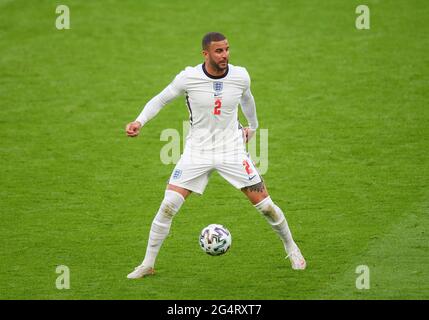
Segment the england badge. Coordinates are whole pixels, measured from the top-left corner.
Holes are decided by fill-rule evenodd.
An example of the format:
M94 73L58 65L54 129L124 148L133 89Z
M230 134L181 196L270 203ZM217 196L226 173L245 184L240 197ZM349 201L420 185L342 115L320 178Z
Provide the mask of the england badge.
M222 91L223 87L223 82L220 82L216 81L214 82L213 83L213 88L216 93L218 93Z

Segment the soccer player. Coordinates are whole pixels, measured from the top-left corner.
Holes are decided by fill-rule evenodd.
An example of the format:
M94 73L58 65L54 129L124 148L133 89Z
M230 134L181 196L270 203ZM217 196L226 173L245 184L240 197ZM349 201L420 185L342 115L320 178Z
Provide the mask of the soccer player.
M137 279L154 273L154 264L162 244L169 232L173 218L191 193L203 194L211 172L215 170L232 185L243 192L254 206L266 219L283 242L285 251L293 269L305 269L306 262L294 240L283 212L270 197L264 183L245 148L245 144L252 138L258 126L255 103L250 88L250 76L245 68L229 64L229 43L223 34L212 32L204 36L202 42L203 63L193 67L187 67L162 91L148 102L136 120L126 125L126 132L129 137L136 137L144 125L156 115L168 103L177 97L183 95L189 111L190 128L183 154L174 169L167 185L164 198L152 222L144 261L126 276L131 279ZM238 107L239 103L248 123L248 127L242 127L238 120Z

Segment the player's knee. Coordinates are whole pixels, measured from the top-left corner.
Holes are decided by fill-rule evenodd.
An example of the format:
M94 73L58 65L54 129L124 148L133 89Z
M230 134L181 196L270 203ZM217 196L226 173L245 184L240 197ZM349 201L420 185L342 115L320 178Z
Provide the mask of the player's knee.
M275 225L282 223L285 219L283 212L276 206L270 197L266 197L265 199L253 206L263 215L270 224Z
M171 190L166 190L165 193L164 199L161 205L160 212L166 219L172 219L174 215L178 212L185 200L183 196L179 193L175 191Z
M269 196L268 192L263 181L260 182L254 185L245 187L240 190L246 195L253 205L256 205Z
M164 218L168 219L172 219L173 217L177 212L176 210L175 212L172 205L168 203L164 203L161 208L160 214L161 213L164 217Z

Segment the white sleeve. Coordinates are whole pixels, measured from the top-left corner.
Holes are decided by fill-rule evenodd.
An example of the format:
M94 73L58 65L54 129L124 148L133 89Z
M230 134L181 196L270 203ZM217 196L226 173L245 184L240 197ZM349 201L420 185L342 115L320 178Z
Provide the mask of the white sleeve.
M137 117L136 121L140 122L143 126L150 120L155 117L162 108L167 104L183 93L185 90L185 71L181 71L175 78L168 86L157 95L150 100L144 107L142 111L138 117Z
M256 108L255 101L250 89L250 78L246 70L247 80L247 85L245 89L241 98L240 103L242 111L246 118L250 129L255 130L258 128L258 121L256 112Z

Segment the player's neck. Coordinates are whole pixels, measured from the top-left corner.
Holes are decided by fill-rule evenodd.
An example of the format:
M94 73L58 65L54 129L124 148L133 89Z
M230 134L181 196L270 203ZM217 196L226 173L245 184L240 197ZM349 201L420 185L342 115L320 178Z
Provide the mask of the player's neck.
M203 69L205 69L206 73L213 77L223 77L228 72L228 68L227 68L224 70L216 69L212 67L209 63L204 63L203 65Z

